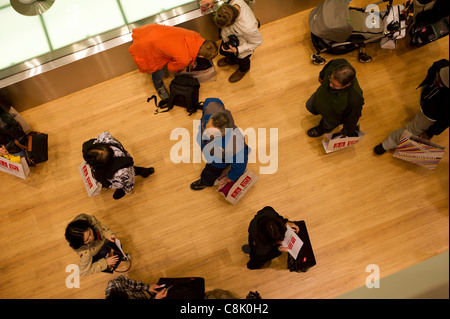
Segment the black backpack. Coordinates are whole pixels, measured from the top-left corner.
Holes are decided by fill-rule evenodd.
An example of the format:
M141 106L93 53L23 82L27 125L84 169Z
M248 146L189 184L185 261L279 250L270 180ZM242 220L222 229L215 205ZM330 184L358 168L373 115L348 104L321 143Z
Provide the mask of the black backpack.
M189 115L195 113L198 109L202 109L202 103L199 102L199 91L200 85L199 81L195 78L187 74L180 74L175 76L170 85L170 93L168 102L165 104L160 103L156 106L161 109L167 109L161 112L166 112L172 109L174 105L177 105L186 108ZM156 96L153 96L149 98L148 97L147 102L154 98L156 103ZM159 113L158 108L155 113Z

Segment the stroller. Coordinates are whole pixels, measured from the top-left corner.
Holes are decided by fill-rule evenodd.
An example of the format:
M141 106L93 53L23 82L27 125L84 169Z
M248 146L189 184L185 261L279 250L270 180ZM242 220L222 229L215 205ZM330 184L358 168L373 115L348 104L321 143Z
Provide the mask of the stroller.
M359 49L358 58L360 62L366 63L372 61L371 57L365 53L365 47L367 43L380 43L382 49L395 49L397 40L405 37L406 33L407 18L406 18L403 5L392 5L393 0L383 0L363 8L348 7L349 0L324 0L320 5L312 10L309 16L309 27L311 31L312 42L317 52L311 56L312 63L316 65L320 65L325 63L325 59L319 55L324 52L335 54L344 54ZM379 12L378 5L388 1L386 10Z

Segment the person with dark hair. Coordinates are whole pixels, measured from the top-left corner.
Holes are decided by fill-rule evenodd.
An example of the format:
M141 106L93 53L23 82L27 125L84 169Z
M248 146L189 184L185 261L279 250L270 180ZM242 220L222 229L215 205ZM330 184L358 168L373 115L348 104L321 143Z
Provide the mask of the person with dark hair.
M434 62L432 66L428 69L427 76L417 88L421 88L420 101L420 111L416 113L415 117L404 126L394 131L381 143L374 147L374 152L378 155L382 155L388 150L397 148L405 129L411 133L424 139L429 140L434 136L442 133L449 127L450 117L450 112L449 69L449 62L446 58L441 60Z
M242 134L234 124L234 120L229 110L225 109L223 102L219 99L215 98L207 98L204 103L197 141L201 147L202 152L206 160L206 164L201 174L201 178L191 184L190 187L193 190L200 190L214 185L216 179L220 177L222 173L226 168L231 167L226 176L219 185L219 190L225 187L229 190L234 183L245 171L247 166L249 149Z
M241 80L250 69L250 58L256 48L262 44L263 40L261 34L258 29L259 24L251 9L244 0L233 0L223 4L215 11L214 20L216 24L221 30L220 32L222 40L219 52L224 57L219 60L217 64L220 68L229 65L238 65L238 69L229 77L229 81L233 83Z
M0 106L0 155L6 155L10 154L15 155L24 153L22 149L16 145L15 140L16 140L22 145L27 145L27 136L18 122L14 119L12 115L7 112Z
M84 160L89 164L97 181L101 183L104 188L116 189L113 195L113 199L120 199L126 194L132 194L135 182L135 176L138 175L145 178L154 173L154 167L146 168L135 166L133 159L118 140L111 136L110 132L102 132L96 139L92 139L83 143L82 151Z
M109 281L106 288L105 293L105 299L164 299L167 295L167 288L160 289L159 285L153 284L149 285L143 282L134 280L124 276L121 276Z
M308 130L307 135L311 137L318 137L324 134L332 131L342 123L343 127L340 133L343 137L348 136L358 136L359 127L358 122L361 115L364 102L363 94L356 77L356 70L344 59L335 59L326 64L320 73L318 78L320 85L314 94L310 97L306 103L306 109L314 115L322 115L322 119L318 125Z
M167 102L169 98L169 94L163 83L163 79L165 74L164 67L166 65L169 72L175 73L183 70L190 65L194 66L196 59L204 59L211 60L217 56L218 52L218 45L213 41L202 38L199 33L179 27L167 26L156 24L150 24L136 28L132 30L133 44L129 47L129 51L140 72L145 73L151 73L154 86L163 103Z
M74 249L80 258L79 264L80 276L87 276L95 273L104 272L113 273L112 269L122 261L131 257L127 254L124 257L122 254L118 255L116 253L120 251L115 242L116 236L112 231L93 216L85 214L80 214L71 221L66 228L65 233L65 237L72 249ZM117 252L110 256L111 249Z
M266 206L258 212L250 223L248 230L249 234L248 237L249 244L242 247L242 250L246 253L250 255L250 259L247 264L247 268L252 270L262 268L266 263L282 254L282 252L287 252L288 248L281 245L284 239L288 224L297 234L300 228L296 225L277 213L272 207Z

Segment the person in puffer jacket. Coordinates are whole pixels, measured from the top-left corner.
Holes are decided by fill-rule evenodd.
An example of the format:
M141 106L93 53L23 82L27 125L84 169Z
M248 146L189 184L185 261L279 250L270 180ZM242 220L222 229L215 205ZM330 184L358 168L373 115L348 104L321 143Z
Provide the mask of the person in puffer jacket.
M220 177L225 169L230 167L226 177L219 183L219 189L232 185L246 170L248 159L249 148L245 142L245 138L235 125L234 120L229 110L225 109L223 102L217 98L206 98L204 104L197 141L200 146L207 163L201 174L201 178L190 185L192 190L200 190L214 185L216 179Z
M168 100L169 94L163 83L164 73L164 66L167 66L168 71L175 73L183 70L190 65L194 66L194 63L197 58L204 58L210 60L217 56L218 52L217 44L213 41L202 38L199 33L184 28L160 25L156 24L149 24L132 30L132 34L133 42L129 48L129 51L136 65L141 73L151 73L154 86L161 100Z

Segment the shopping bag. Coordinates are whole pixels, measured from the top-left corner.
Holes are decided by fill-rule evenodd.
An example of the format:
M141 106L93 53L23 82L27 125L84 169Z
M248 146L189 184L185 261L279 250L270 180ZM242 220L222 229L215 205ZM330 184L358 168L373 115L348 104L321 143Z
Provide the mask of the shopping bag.
M15 162L8 159L2 156L0 156L0 171L2 171L15 176L25 179L28 175L30 171L29 165L24 157L20 157L20 163Z
M365 135L365 133L361 131L358 131L358 136L356 137L340 137L332 138L333 134L334 133L331 133L325 134L322 140L322 143L324 147L326 153L328 153L340 150L348 147L358 143L362 140Z
M231 187L227 193L227 195L221 192L224 197L228 201L233 204L237 204L255 183L259 177L257 175L248 169L244 173ZM216 185L227 176L227 172L225 172L215 181L215 185ZM220 192L221 188L216 191ZM228 186L223 186L226 187Z
M175 75L182 74L187 74L197 79L200 83L211 82L216 81L216 70L213 62L209 60L203 58L201 59L197 58L195 62L195 66L193 67L190 66Z
M84 183L89 197L92 197L96 195L101 194L100 193L102 186L99 182L97 182L92 173L92 171L89 165L84 161L79 167L79 169L82 179Z
M435 144L427 140L414 135L410 132L408 130L404 130L398 146L393 155L395 157L424 167L431 170L435 169L439 162L445 154L445 147Z

